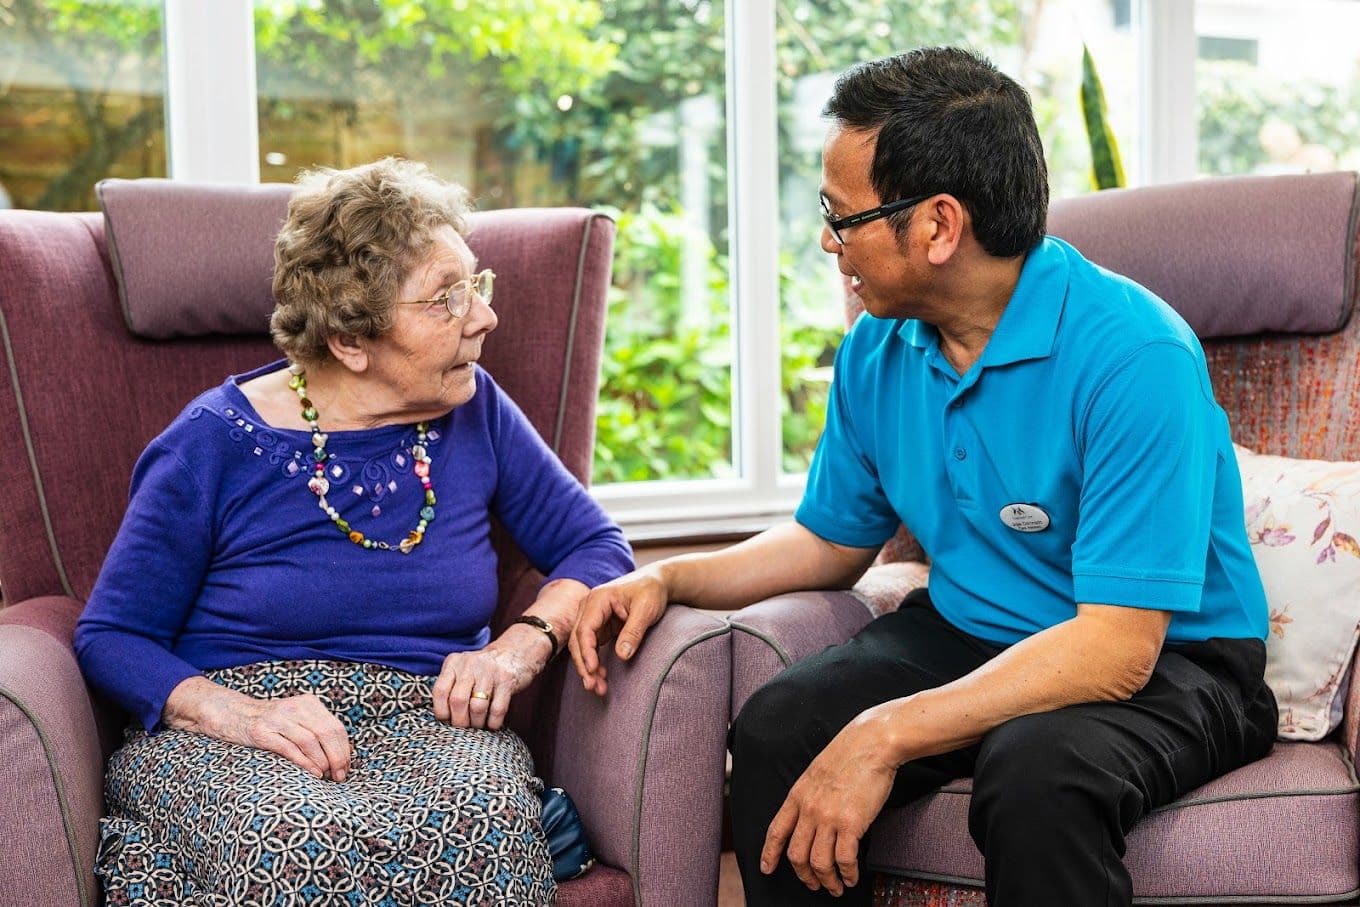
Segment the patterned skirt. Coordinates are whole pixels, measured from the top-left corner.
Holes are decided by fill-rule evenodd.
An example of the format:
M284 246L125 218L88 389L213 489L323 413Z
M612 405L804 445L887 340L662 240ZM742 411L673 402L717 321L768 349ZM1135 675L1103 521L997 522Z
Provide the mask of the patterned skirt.
M110 761L106 781L107 817L103 822L96 871L104 883L107 904L146 907L221 907L228 905L535 905L552 903L556 891L547 847L540 824L540 790L528 749L514 733L455 728L436 721L430 704L433 679L376 666L324 661L266 662L206 673L210 680L262 700L312 693L345 725L356 754L344 783L318 779L276 754L178 730L149 736L135 725Z

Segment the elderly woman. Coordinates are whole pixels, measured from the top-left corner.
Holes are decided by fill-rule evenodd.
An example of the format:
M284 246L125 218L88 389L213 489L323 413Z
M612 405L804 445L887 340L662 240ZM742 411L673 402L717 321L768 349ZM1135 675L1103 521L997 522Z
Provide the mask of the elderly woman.
M314 172L301 179L276 246L272 335L287 359L232 378L199 396L145 451L135 469L127 513L78 626L75 646L86 677L137 719L107 769L108 809L97 866L112 905L550 903L555 892L530 754L503 722L511 700L558 653L588 588L631 569L630 552L620 532L542 442L519 409L477 365L483 342L498 322L491 307L493 280L465 244L466 194L420 165L389 159L351 170ZM489 536L494 515L548 579L526 615L493 640L488 627L497 601L496 558ZM254 457L258 445L283 456Z

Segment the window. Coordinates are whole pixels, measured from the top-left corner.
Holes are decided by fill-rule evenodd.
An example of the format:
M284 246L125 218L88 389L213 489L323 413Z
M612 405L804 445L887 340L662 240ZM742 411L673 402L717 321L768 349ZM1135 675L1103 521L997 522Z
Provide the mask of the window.
M581 205L614 213L618 230L594 468L596 484L734 476L726 158L724 3L587 2L371 4L328 0L301 5L290 0L255 0L261 178L289 182L301 168L319 165L347 167L395 153L426 162L438 173L467 185L478 208Z
M0 180L14 205L59 209L92 209L92 185L103 176L172 175L185 179L286 180L311 165L349 166L392 152L419 159L469 187L479 207L580 204L608 210L619 222L595 473L598 496L638 539L695 518L711 529L730 516L743 529L791 511L824 418L831 358L843 332L843 292L833 262L820 248L816 189L825 124L819 115L837 73L854 62L933 42L976 46L1030 90L1045 145L1055 198L1090 191L1089 154L1078 98L1083 42L1097 63L1129 183L1157 183L1209 174L1298 172L1360 165L1360 53L1347 37L1360 31L1359 0L574 0L0 0Z
M1255 66L1258 62L1258 41L1251 39L1200 35L1197 40L1198 56L1201 61L1222 60L1243 62Z
M96 207L93 186L104 177L164 176L166 172L163 101L164 68L161 4L155 0L31 0L27 2L0 2L0 206L66 211L89 210Z
M1223 0L1216 2L1199 1L1195 7L1195 28L1199 37L1195 73L1199 131L1198 172L1204 175L1294 173L1360 168L1360 49L1353 37L1360 32L1360 3L1353 0Z

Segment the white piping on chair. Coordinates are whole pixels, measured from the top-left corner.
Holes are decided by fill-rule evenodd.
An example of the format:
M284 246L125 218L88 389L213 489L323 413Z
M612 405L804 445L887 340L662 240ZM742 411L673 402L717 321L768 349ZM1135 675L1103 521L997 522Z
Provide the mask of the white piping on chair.
M730 633L730 624L724 620L721 625L691 640L672 656L656 682L641 742L636 785L633 793L634 803L632 830L631 878L636 907L643 907L641 884L641 827L650 737L664 684L675 664L691 649L701 643Z

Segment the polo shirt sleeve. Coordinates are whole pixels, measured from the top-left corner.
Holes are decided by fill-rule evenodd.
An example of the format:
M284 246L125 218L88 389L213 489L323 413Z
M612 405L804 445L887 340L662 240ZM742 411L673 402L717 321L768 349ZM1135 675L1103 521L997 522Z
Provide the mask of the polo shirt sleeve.
M1207 389L1207 375L1193 351L1178 343L1158 340L1134 350L1103 379L1087 402L1079 436L1083 470L1078 529L1071 553L1076 603L1110 604L1179 612L1199 611L1207 556L1218 450L1214 441L1214 420L1222 416Z
M858 407L852 402L854 390L845 365L853 332L837 351L825 427L819 440L809 472L803 497L794 519L818 536L834 543L852 547L877 548L892 536L901 521L884 493L873 458L856 425L856 418L873 418L862 398Z

